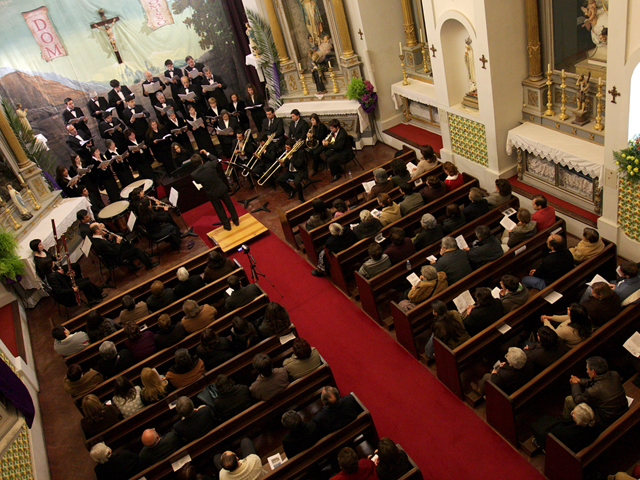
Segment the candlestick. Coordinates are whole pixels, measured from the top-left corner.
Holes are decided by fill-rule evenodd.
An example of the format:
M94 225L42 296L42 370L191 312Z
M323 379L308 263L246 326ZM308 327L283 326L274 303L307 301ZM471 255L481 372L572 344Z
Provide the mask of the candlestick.
M400 55L403 55L402 44L403 43L399 42L399 49Z
M403 76L403 81L402 85L409 85L406 72L404 60L404 55L400 55L401 65Z
M330 60L328 63L329 69L331 69L332 68Z
M18 223L12 215L9 209L6 205L7 205L5 201L1 198L0 199L0 206L4 208L6 213L9 217L11 221L13 224L14 229L17 230L22 227L22 225Z
M21 184L25 183L23 179L19 173L16 173L19 183Z
M420 39L422 44L424 44L425 43L423 33L422 27L420 30Z
M599 82L597 87L598 91L596 95L597 109L596 122L593 128L598 131L604 130L604 126L601 122L602 118L602 108L603 110L602 97L604 96L602 92L603 86L601 81L602 79L600 76Z
M423 71L425 74L428 73L428 69L427 64L428 56L426 53L426 47L424 42L425 41L421 42L421 50L423 61Z
M569 116L566 112L566 95L565 93L566 85L565 81L566 77L564 69L562 71L561 78L562 82L561 83L562 94L561 105L561 114L559 115L559 119L561 120L565 120L569 118Z
M548 72L551 72L551 65L549 62L548 67Z
M25 182L21 182L21 186L27 190L27 194L31 197L34 209L34 210L38 210L42 207L37 203L37 201L35 197Z
M602 84L602 77L599 77L598 86L601 86Z
M338 94L339 90L335 79L335 75L334 70L331 66L330 61L329 64L329 68L330 76L333 86L333 92Z
M547 109L544 113L545 116L552 116L554 115L552 99L552 91L551 86L553 85L553 81L551 79L552 72L550 68L550 64L549 63L549 68L547 72L546 71L547 76L547 80L546 84L548 88L548 95L547 93L548 98Z
M309 92L306 85L304 76L301 68L299 72L299 77L302 84L303 92L304 95L308 95L309 93Z
M302 68L301 63L298 63L300 73L301 72L302 72L303 69Z

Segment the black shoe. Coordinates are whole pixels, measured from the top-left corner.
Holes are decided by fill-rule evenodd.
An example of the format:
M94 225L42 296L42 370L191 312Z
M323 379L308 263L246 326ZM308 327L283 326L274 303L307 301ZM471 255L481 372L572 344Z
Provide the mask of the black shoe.
M342 175L335 175L331 178L330 183L334 183L335 182L341 178L342 178Z
M234 225L239 226L239 222L240 224L239 220L233 220Z
M150 270L154 268L160 264L160 262L154 262L145 267L147 269L145 270Z
M288 196L288 199L292 199L295 195L295 191L291 191Z
M223 228L228 231L232 230L231 229L231 227L229 223L228 225L224 225Z
M317 270L312 270L311 273L314 276L319 277L323 277L326 275L322 272Z

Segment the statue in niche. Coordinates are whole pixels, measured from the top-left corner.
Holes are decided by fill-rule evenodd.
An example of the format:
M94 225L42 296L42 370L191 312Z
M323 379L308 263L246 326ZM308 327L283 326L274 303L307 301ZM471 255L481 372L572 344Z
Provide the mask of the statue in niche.
M585 19L582 27L586 28L590 31L591 39L596 47L588 52L588 58L591 60L606 62L607 58L608 21L608 10L604 0L601 0L601 6L597 5L596 0L588 0L587 7L580 7L585 15Z
M299 0L300 5L304 21L310 36L315 44L319 44L319 41L324 28L320 11L315 0Z
M317 62L319 55L316 51L312 55L310 52L310 56L313 67L311 72L313 77L316 88L318 94L323 94L328 93L324 84L324 76L323 72L319 66Z
M477 94L477 89L475 67L474 61L473 50L471 45L472 41L469 36L465 41L465 46L464 59L467 70L468 79L470 91L468 92L472 94Z
M589 81L591 76L590 72L585 80L584 75L580 75L576 82L577 91L575 97L576 105L577 107L574 112L576 116L572 123L580 125L586 124L589 120L587 105L587 92L589 88Z
M260 57L260 52L258 48L258 46L255 40L255 35L253 30L250 26L249 23L245 23L246 28L246 32L245 32L249 40L249 44L251 52L252 52L255 57Z
M27 210L26 205L19 192L13 188L10 184L7 184L6 187L9 193L9 195L15 206L20 214L21 220L25 221L30 219L34 216Z

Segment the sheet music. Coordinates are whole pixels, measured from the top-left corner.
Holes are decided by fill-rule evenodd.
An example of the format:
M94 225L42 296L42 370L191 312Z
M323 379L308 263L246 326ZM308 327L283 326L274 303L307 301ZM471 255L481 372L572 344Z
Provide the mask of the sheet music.
M509 216L504 216L500 223L500 225L504 227L507 231L510 231L514 229L517 225L517 224L510 219Z
M79 174L83 175L91 171L93 165L91 165L87 168L78 168L77 170Z
M210 92L218 88L218 84L217 83L213 85L202 85L202 91L205 92Z
M199 74L200 73L197 68L194 68L189 71L188 72L189 77L193 78L192 79L196 78Z
M296 337L294 333L289 333L288 335L282 336L279 338L281 344L283 345L291 341L295 340Z
M80 122L86 120L86 118L85 116L81 116L83 117L73 118L68 121L68 124L72 124L72 125Z
M92 245L90 236L86 236L84 240L80 248L81 248L82 253L88 258L91 248Z
M455 238L455 239L459 249L463 250L464 249L469 248L467 243L463 236L461 235Z
M563 295L557 292L552 290L551 292L544 297L544 301L545 300L551 304L555 303L556 302L563 297Z
M375 180L374 180L367 182L363 182L362 184L366 193L369 194L374 186L375 186Z
M68 184L69 187L74 187L78 182L81 176L77 175L72 178L71 179Z
M143 84L143 88L146 93L154 93L161 89L161 86L159 81L155 81L157 82L152 82L147 84Z
M640 356L640 333L634 332L632 336L622 345L626 349L636 358Z
M108 129L104 131L104 133L113 134L116 128L117 127L113 127L113 128Z
M586 285L591 286L595 283L601 282L608 283L608 281L598 274L596 274L593 279L589 282L586 283Z
M202 119L203 118L196 118L196 120L195 121L187 120L187 121L193 128L197 128L205 124Z
M178 471L179 469L183 467L186 463L191 462L191 458L188 454L176 461L171 464L174 472Z
M79 142L81 146L84 146L91 141L93 137L90 138L86 140L82 140Z
M430 262L435 262L437 261L437 257L433 256L435 255L431 255L425 258Z
M106 160L100 162L99 168L103 170L107 170L106 169L112 162L112 160Z
M178 192L175 188L171 187L169 195L169 203L174 206L177 206L179 196Z
M491 292L492 296L497 299L500 299L500 287L496 286Z
M453 300L454 303L459 313L465 312L468 306L476 304L468 289Z
M231 133L233 133L233 129L230 127L224 128L226 129L221 129L217 127L216 129L216 133L220 135L228 135Z
M200 190L204 187L202 185L194 181L192 181L195 186L198 190Z
M131 211L129 218L127 222L127 226L129 230L129 231L133 231L134 226L137 219L136 215L132 212Z
M170 133L165 135L164 135L161 140L164 140L172 137L172 134Z
M412 272L411 274L406 277L406 278L412 286L413 286L417 285L420 281L420 279L418 275L416 273Z
M187 128L186 126L184 127L173 129L171 130L171 134L176 135L180 134L187 130Z
M217 122L221 117L222 116L217 116L213 117L209 116L205 116L207 117L205 118L211 122Z
M246 109L251 109L260 108L264 105L260 104L256 104L258 105L248 106L247 105Z
M191 100L195 99L196 95L195 92L191 92L187 94L178 94L179 98L183 101Z
M144 112L140 112L138 113L134 113L131 118L134 119L142 118L145 117L145 116Z
M171 105L168 105L165 107L164 108L156 105L153 107L158 111L164 113L165 113L169 110L173 108L172 107Z

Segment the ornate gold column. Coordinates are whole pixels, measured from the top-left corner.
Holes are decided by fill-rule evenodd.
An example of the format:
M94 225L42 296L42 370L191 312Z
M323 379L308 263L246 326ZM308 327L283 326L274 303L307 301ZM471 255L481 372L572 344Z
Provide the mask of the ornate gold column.
M25 168L34 164L27 158L22 147L8 121L4 113L5 112L0 112L0 129L2 133L14 154L17 160L19 169Z
M355 56L355 53L353 49L349 29L347 23L343 2L342 0L332 0L332 4L341 44L343 50L342 54L344 58L349 58Z
M416 37L415 26L412 14L411 4L411 0L401 0L402 10L403 14L404 28L406 40L406 47L412 47L417 45L417 41Z
M278 51L279 59L282 64L290 61L287 52L286 46L283 35L276 12L274 2L276 0L266 0L265 4L270 25L274 39L275 44Z
M538 0L526 0L527 41L528 45L527 47L529 63L529 79L535 81L543 78L541 67L540 37L538 15Z

